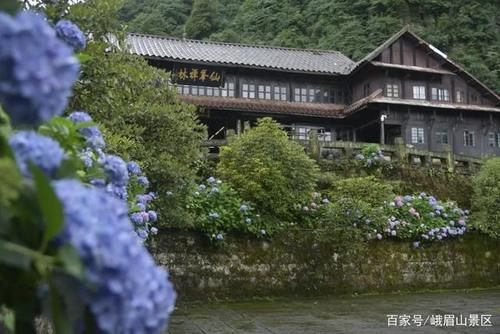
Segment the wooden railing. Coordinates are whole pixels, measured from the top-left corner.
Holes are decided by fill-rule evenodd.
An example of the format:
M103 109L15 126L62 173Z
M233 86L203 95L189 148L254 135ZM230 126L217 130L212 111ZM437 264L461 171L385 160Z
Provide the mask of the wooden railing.
M481 159L463 155L458 155L453 153L450 145L443 145L445 151L441 152L435 152L418 149L410 145L405 144L401 138L396 138L394 145L379 145L383 153L386 160L404 162L413 165L439 167L451 171L460 170L458 171L468 172L478 169L482 163ZM352 157L361 152L364 147L371 143L359 142L336 141L302 140L294 139L305 147L307 153L316 159L337 159L348 156ZM218 148L227 144L229 139L213 139L202 142L203 147L211 148L210 156L215 157L218 155Z

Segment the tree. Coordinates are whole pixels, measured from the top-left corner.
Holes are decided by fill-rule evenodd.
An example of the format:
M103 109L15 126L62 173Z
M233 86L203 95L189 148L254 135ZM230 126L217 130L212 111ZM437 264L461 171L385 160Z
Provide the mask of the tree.
M187 37L195 39L202 39L208 37L211 33L215 31L217 26L216 18L216 14L217 2L213 0L195 0L193 6L191 13L185 25L185 30Z
M203 158L199 143L205 137L204 128L198 121L195 108L180 102L175 92L169 84L169 78L166 72L148 65L144 59L131 55L123 48L108 52L109 44L102 40L107 36L101 26L96 26L93 17L98 16L109 28L114 27L115 35L120 37L120 31L113 24L116 20L116 12L119 6L109 6L117 1L88 0L84 3L71 6L68 17L79 24L87 31L96 31L94 40L90 42L85 52L87 60L83 63L81 79L76 86L71 104L71 110L85 110L98 122L103 125L109 152L117 154L129 160L136 160L151 179L152 187L160 196L158 203L160 214L160 223L171 225L181 225L186 217L184 210L185 197L196 175L195 162Z
M306 155L302 146L290 140L285 132L281 129L277 123L270 118L259 119L257 126L249 130L222 149L218 171L223 179L232 185L241 195L243 199L256 204L258 209L262 210L266 215L287 221L293 220L295 212L305 204L309 204L317 179L318 168L315 162Z

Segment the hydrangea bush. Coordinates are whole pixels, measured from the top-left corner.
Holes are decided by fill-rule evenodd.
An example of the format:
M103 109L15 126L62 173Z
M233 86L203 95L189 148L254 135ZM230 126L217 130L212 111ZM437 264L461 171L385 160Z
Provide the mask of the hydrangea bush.
M359 162L362 167L369 169L375 169L389 166L390 162L386 159L378 144L370 144L363 147L360 153L355 155L355 160Z
M155 232L150 224L157 219L157 212L148 211L148 205L156 196L152 193L146 193L149 182L136 163L124 161L121 157L105 153L105 142L97 126L85 112L72 113L68 118L60 117L77 76L79 65L72 51L85 46L77 27L68 23L60 24L57 33L45 18L36 13L24 12L12 17L0 12L0 103L14 126L20 125L33 130L13 131L5 127L0 134L0 172L16 166L20 177L8 180L14 193L1 197L0 210L0 306L3 311L7 307L14 320L10 330L20 333L34 333L34 317L45 316L51 320L56 333L164 333L176 296L166 271L155 264L143 243L149 232ZM35 131L40 123L49 121Z
M229 232L237 232L249 234L259 237L263 237L271 235L276 228L271 225L266 225L259 215L252 204L243 201L235 190L225 183L214 177L209 177L206 181L202 183L192 192L187 205L188 210L193 216L194 227L204 233L212 241L220 243L224 241Z
M462 210L453 202L443 202L439 201L434 197L423 193L416 195L396 196L393 201L387 202L386 209L387 218L385 222L377 227L375 238L380 240L384 238L391 238L407 240L413 240L416 248L423 242L434 241L439 241L460 236L467 232L468 228L468 210Z

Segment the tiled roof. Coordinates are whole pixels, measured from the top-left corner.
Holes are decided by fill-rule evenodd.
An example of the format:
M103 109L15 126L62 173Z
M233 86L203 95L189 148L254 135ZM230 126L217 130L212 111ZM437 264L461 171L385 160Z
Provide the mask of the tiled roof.
M279 47L251 45L180 39L162 36L148 35L131 33L127 35L127 41L132 53L143 56L194 62L205 62L217 64L234 65L256 68L262 68L311 73L336 74L348 74L354 62L338 51L332 51L305 49L298 49Z
M215 97L193 96L179 96L183 102L196 105L200 107L214 109L225 110L246 111L273 114L298 115L327 118L343 118L342 113L344 109L345 105L313 103L295 103L283 101L234 98Z

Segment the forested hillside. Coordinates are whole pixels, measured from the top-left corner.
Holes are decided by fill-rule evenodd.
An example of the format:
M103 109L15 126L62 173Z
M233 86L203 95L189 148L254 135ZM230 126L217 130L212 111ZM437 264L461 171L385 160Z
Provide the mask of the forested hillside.
M333 49L339 50L355 60L359 59L406 24L410 24L414 31L443 51L496 90L500 92L500 0L125 0L125 4L120 13L121 20L126 23L129 31L167 35L220 41L278 45L282 46Z

